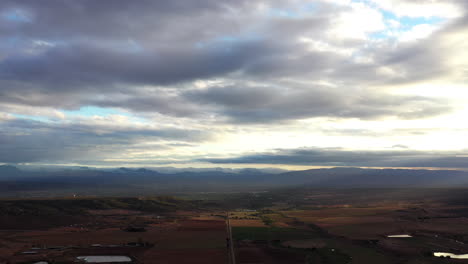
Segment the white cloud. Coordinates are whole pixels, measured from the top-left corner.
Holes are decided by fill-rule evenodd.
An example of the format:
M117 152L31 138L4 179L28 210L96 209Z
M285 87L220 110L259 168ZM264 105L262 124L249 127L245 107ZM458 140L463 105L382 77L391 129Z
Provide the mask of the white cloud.
M13 117L12 115L8 113L0 112L0 122L5 121L11 120L14 119L14 115Z
M0 104L0 111L8 112L9 114L13 114L29 116L34 117L43 117L48 118L54 120L62 120L66 118L65 114L61 111L57 109L50 107L38 107L21 105L13 104Z
M398 40L402 42L416 41L419 40L424 39L430 36L433 32L439 28L440 27L436 25L426 24L418 24L420 25L416 25L409 30L408 31L400 32L397 36Z
M391 12L395 14L400 17L406 16L409 17L427 17L425 18L433 17L452 18L459 17L463 12L460 8L451 1L441 0L422 0L418 1L404 0L369 0L377 6L383 9Z
M363 3L349 3L350 10L347 12L343 12L333 19L333 23L334 25L330 33L334 38L367 39L367 34L384 30L386 27L383 16L378 10L371 7Z
M390 28L394 29L399 28L402 26L400 22L398 20L392 19L387 20L386 22Z

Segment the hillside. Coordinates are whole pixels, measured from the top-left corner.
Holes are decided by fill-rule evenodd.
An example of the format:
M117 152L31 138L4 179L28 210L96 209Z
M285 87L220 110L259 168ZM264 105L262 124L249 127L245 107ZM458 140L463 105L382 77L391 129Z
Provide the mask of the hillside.
M122 209L129 210L135 210L149 212L167 212L191 208L195 205L193 202L182 200L172 197L165 196L141 199L139 198L92 198L46 199L24 200L0 200L0 216L8 215L13 216L29 216L27 215L39 216L86 215L88 210Z

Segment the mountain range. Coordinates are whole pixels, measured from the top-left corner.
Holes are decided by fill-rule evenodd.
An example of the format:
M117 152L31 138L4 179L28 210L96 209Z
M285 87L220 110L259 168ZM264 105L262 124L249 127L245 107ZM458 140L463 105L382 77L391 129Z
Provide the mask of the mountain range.
M25 169L3 164L0 168L0 191L3 196L21 196L34 195L38 196L51 194L62 195L68 195L76 193L90 195L97 193L101 195L126 195L160 193L261 191L272 188L302 186L322 188L366 188L459 187L468 187L468 172L455 170L382 169L346 168L340 167L325 169L314 169L298 171L276 171L256 169L224 170L179 170L168 172L160 172L154 169L140 168L122 168L106 169L82 167L51 169Z

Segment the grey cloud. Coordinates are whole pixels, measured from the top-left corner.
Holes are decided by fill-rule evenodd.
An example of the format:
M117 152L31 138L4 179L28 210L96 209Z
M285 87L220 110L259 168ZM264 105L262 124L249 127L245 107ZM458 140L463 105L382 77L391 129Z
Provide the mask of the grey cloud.
M82 46L66 46L58 47L37 56L19 56L8 58L0 62L0 76L3 80L29 82L39 85L43 85L42 89L54 89L59 90L76 89L85 90L92 89L97 90L107 87L112 89L114 84L121 83L128 83L136 85L151 84L161 84L179 82L199 78L205 78L223 74L237 69L253 55L261 53L263 48L254 43L240 43L230 47L215 47L211 49L195 49L165 51L161 53L120 53L96 47Z
M275 9L301 2L267 1L202 0L195 3L184 1L53 1L7 1L0 2L0 14L18 7L31 16L31 22L10 21L1 16L0 36L12 42L8 47L0 44L0 104L14 104L38 107L49 106L64 109L75 109L85 105L123 108L139 113L153 112L176 117L202 118L215 115L219 120L242 123L286 121L314 117L327 117L372 119L393 116L405 119L428 117L448 112L451 108L445 101L423 97L397 96L374 90L374 86L429 80L450 73L453 69L442 60L447 48L442 45L445 30L460 31L460 24L463 18L437 33L427 41L397 46L391 41L365 48L365 43L359 40L347 41L330 37L324 32L333 25L333 19L348 9L324 3L317 3L314 16L289 18L255 14L259 4ZM357 62L353 57L357 54L347 55L329 51L311 49L308 45L297 41L300 36L322 41L338 48L353 47L374 60L369 63ZM229 87L215 87L200 91L187 89L191 81L212 78L233 80L236 84ZM281 84L286 78L304 81L321 80L334 84L337 88L307 87ZM140 87L160 85L180 90L169 96L163 93L147 94ZM379 76L376 72L382 65L393 69L402 76ZM261 83L256 88L248 84L249 80ZM39 40L47 44L30 44ZM119 98L116 94L125 94L125 98Z
M395 145L393 145L392 148L397 149L409 149L409 147L405 145L399 144Z
M468 168L468 156L461 152L430 152L407 150L371 151L350 151L336 148L332 149L320 148L304 148L300 149L279 149L272 152L255 154L229 158L214 158L202 159L199 161L210 162L216 164L271 164L321 166L354 166L377 167L435 167L458 168Z
M375 86L399 84L408 84L423 81L429 81L447 76L461 69L451 64L447 57L456 56L454 44L449 38L451 34L465 35L468 29L466 22L468 15L465 11L465 15L437 30L425 40L396 44L395 39L391 38L379 40L378 44L369 45L368 41L362 40L345 41L321 35L331 23L324 23L324 20L330 22L331 17L321 17L322 24L318 23L320 30L310 32L306 26L296 23L295 33L290 34L286 33L286 40L280 42L286 52L258 58L246 66L244 70L247 75L256 76L260 78L309 78L330 81L344 86L349 85ZM337 49L356 48L360 50L350 55L321 50L311 50L306 43L299 44L288 41L303 36L328 44ZM383 66L392 69L396 74L387 76L377 73ZM355 59L356 56L363 56L369 60L364 62ZM275 39L282 39L284 32L279 32ZM468 9L465 3L457 3L466 11Z
M164 22L189 16L193 18L218 12L226 12L230 5L241 7L250 1L218 1L204 0L193 3L176 0L151 1L145 0L136 2L123 0L111 1L61 1L49 0L40 2L27 0L22 2L6 0L0 5L1 11L7 11L13 9L21 9L31 16L32 22L19 24L12 21L11 25L3 25L2 29L5 31L12 26L17 32L36 37L45 38L80 37L84 34L88 36L99 38L103 36L117 38L148 34L147 30L152 29L156 31L166 26Z
M103 107L122 107L122 106L135 112L146 113L157 112L166 115L180 117L189 117L196 118L202 115L201 107L177 95L172 95L168 94L163 91L159 91L154 93L147 92L145 95L138 96L132 96L128 98L120 99L112 99L108 98L99 100L89 100L87 104Z
M1 48L0 73L0 90L3 98L18 98L18 93L57 94L68 96L69 105L82 105L81 96L90 97L94 94L121 89L123 85L128 86L123 90L132 94L136 86L175 83L202 78L217 77L239 69L251 58L268 52L268 46L260 39L241 39L237 41L222 41L222 37L238 34L241 21L236 21L239 17L230 13L253 7L259 3L248 1L221 1L203 0L195 4L184 1L143 1L139 2L117 1L79 1L45 1L41 3L34 1L3 1L0 5L0 13L5 14L8 10L23 9L32 15L32 22L24 23L2 19L0 34L15 44L12 48ZM49 43L47 47L31 53L31 42L37 40ZM57 100L50 98L48 104L57 104ZM24 99L17 103L35 104Z
M303 87L290 90L279 87L267 87L227 86L187 92L188 101L198 101L202 103L218 106L221 115L229 117L234 122L248 123L284 121L307 118L328 116L330 117L372 119L389 116L396 116L406 119L419 118L441 114L450 110L445 101L436 99L414 96L398 96L368 91L361 93L351 93L352 89L344 96L339 89L320 87Z
M70 162L91 159L99 159L105 157L109 157L117 154L124 155L128 149L133 149L137 143L160 142L156 149L151 145L147 146L146 150L156 150L170 148L172 144L189 144L195 142L202 142L212 139L213 135L209 132L196 130L186 130L171 128L152 129L148 128L116 127L103 124L99 125L83 123L76 123L60 124L20 119L14 119L0 122L0 162L11 163L38 162L56 162L65 161Z

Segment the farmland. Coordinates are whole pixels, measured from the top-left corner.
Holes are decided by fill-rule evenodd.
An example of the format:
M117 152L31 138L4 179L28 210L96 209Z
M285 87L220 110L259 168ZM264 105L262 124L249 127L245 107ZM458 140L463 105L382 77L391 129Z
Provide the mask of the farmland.
M36 214L32 219L32 225L25 219L27 211L19 215L6 215L2 218L2 227L11 227L0 231L0 263L32 263L36 261L46 261L50 263L74 263L77 256L102 255L123 255L128 256L136 263L151 263L155 258L160 263L225 263L227 258L225 246L226 228L224 219L217 217L210 219L196 219L200 215L193 211L185 211L180 208L187 205L182 201L174 201L170 204L165 202L163 207L155 206L156 200L146 200L142 203L155 205L136 210L141 204L132 199L133 204L122 203L128 200L120 200L121 204L114 204L114 207L132 207L132 210L124 209L113 209L110 205L109 199L97 200L87 200L74 202L69 200L59 202L64 203L74 211L79 209L80 214L74 216L65 212L61 215L48 215ZM94 209L86 210L85 204L94 206L96 202L106 204L106 209ZM16 202L7 201L11 206L15 205L19 208L27 201ZM56 199L50 204L59 204ZM35 225L34 221L45 223ZM30 201L37 204L46 202ZM206 260L206 255L210 255L210 259ZM50 221L54 219L63 221Z
M424 193L408 196L406 192L390 201L378 198L378 193L367 192L367 196L376 199L360 199L361 191L354 192L337 190L303 190L284 198L282 189L273 192L255 193L216 194L214 199L212 194L192 194L192 199L167 197L113 198L66 198L42 200L0 200L0 263L34 263L40 261L51 263L75 263L78 256L127 256L135 263L231 263L228 247L232 242L236 263L348 263L352 264L381 263L421 264L426 263L447 263L447 259L434 257L432 252L448 252L459 255L468 252L468 210L459 194L465 194L462 190L451 190L428 199ZM228 237L227 218L232 229L232 240ZM450 263L463 263L467 261L452 259Z

